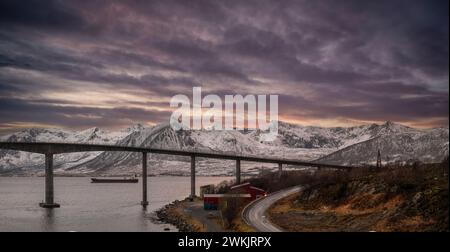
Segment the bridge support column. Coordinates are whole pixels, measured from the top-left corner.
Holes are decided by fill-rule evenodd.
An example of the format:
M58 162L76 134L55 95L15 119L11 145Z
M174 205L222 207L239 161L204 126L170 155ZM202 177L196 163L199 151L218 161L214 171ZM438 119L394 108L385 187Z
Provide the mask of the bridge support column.
M278 166L278 178L281 178L282 174L282 163L279 163Z
M196 184L195 172L196 174L195 167L195 155L191 156L191 190L190 197L192 201L195 198L196 194Z
M61 205L54 203L54 193L53 172L53 154L51 154L47 153L46 155L45 153L45 202L38 204L41 206L39 207L48 208L57 208Z
M241 184L241 160L237 159L236 162L236 184L239 184L237 185Z
M144 152L142 154L142 199L141 204L145 209L148 205L147 196L147 154L148 153Z

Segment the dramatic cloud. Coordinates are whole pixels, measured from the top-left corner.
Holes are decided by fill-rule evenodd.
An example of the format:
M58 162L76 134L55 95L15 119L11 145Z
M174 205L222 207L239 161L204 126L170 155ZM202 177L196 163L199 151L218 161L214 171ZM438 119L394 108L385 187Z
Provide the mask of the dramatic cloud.
M269 1L260 0L122 1L73 1L3 0L0 4L0 132L10 131L17 127L46 126L81 128L96 126L117 128L140 122L151 124L167 121L171 111L169 101L172 96L180 93L190 95L194 86L202 86L204 93L227 94L280 94L280 119L305 124L317 124L326 126L355 124L392 120L419 127L448 126L449 44L449 17L447 0L333 1L329 0Z

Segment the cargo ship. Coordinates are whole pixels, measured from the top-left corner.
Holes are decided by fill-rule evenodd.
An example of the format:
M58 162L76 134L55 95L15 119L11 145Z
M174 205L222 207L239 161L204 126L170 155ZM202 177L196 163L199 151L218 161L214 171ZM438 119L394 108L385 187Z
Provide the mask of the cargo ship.
M91 183L138 183L138 178L91 178Z

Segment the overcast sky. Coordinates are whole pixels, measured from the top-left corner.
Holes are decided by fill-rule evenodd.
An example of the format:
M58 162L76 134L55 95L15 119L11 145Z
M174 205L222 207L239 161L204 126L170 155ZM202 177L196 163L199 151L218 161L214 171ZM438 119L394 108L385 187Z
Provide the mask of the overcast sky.
M122 128L139 122L153 124L168 121L171 112L169 104L171 96L182 93L192 96L192 86L201 86L205 94L279 94L280 120L308 125L343 126L390 120L417 127L448 126L449 111L449 0L334 1L260 1L243 0L237 1L81 1L1 0L0 5L0 133L26 127L64 127L78 129L91 127Z

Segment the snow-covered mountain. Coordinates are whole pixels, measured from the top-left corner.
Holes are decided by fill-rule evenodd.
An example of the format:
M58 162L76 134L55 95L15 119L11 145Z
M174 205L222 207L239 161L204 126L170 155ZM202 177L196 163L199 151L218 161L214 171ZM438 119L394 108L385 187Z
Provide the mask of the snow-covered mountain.
M81 143L104 144L114 144L126 136L143 129L142 125L138 124L130 128L115 132L110 132L102 130L98 128L92 128L81 131L73 131L58 129L41 129L33 128L0 137L0 141L11 142L45 142L68 143ZM0 173L25 173L32 172L37 169L40 170L44 161L44 156L40 154L7 150L0 150ZM71 153L55 155L54 164L57 169L64 170L79 164L85 163L93 159L103 152L86 152L84 153Z
M390 122L380 125L374 124L345 128L339 127L329 128L295 125L279 121L279 134L276 140L271 142L259 141L260 131L212 131L206 130L192 131L184 130L176 132L167 124L162 124L152 127L137 125L118 132L110 132L95 128L79 132L54 129L29 129L2 137L0 141L53 142L96 143L148 147L221 152L256 155L305 160L318 160L331 163L344 164L373 163L376 159L377 149L381 150L384 162L419 160L423 162L438 162L448 156L449 132L448 127L424 130L412 128ZM91 153L74 153L55 155L56 174L93 174L98 175L140 173L141 153L113 152L93 152ZM30 174L43 172L43 155L12 151L0 150L0 173L14 174L21 173ZM149 174L160 174L184 175L189 173L189 160L182 157L152 154L149 158ZM225 160L198 159L198 174L203 175L218 175L233 174L234 162ZM263 169L271 169L273 165L242 162L243 173L256 173Z
M448 156L449 152L449 132L448 128L438 128L430 130L422 131L411 130L407 131L403 130L388 134L381 134L366 141L354 144L318 159L318 161L325 163L350 165L363 163L370 164L375 164L377 156L373 154L379 149L381 152L382 162L386 163L403 162L412 162L419 161L427 163L431 163L440 162Z

